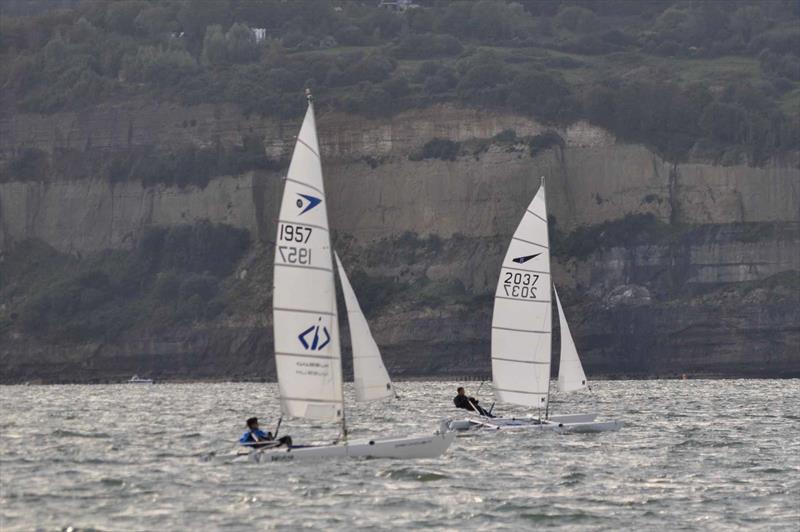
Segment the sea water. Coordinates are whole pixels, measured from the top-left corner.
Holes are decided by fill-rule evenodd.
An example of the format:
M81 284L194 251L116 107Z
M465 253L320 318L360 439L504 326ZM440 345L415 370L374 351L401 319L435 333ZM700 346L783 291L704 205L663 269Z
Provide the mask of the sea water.
M596 412L626 424L618 433L564 435L532 432L481 433L457 438L444 457L424 460L347 460L264 464L231 462L230 454L248 416L258 415L266 429L277 420L277 385L248 383L0 387L0 528L4 530L259 530L263 529L384 530L529 530L543 528L587 530L657 530L729 529L798 530L800 526L800 380L687 380L683 381L615 381L595 383L593 391L553 397L552 413ZM451 405L457 382L397 383L402 399L363 405L353 404L350 388L347 415L352 437L433 432L441 419L458 415ZM279 433L293 435L295 442L335 439L337 426L293 420L283 422ZM484 405L492 402L488 382L478 393ZM495 411L524 414L523 410L497 407ZM475 394L477 385L469 382L468 393Z

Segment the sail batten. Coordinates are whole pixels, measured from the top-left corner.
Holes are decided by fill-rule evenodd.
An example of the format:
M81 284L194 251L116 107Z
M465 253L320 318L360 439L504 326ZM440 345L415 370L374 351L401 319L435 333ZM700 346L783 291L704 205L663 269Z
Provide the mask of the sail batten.
M274 264L273 316L275 356L282 412L288 416L322 420L342 420L344 415L340 343L327 205L320 161L313 106L309 103L287 174L279 216Z
M586 378L574 341L572 337L566 317L555 286L553 286L553 291L557 305L559 317L560 331L560 343L561 341L559 371L557 388L559 392L569 392L587 388L588 384Z
M365 317L338 255L334 252L338 272L347 309L353 356L354 381L357 401L370 401L392 397L395 393L388 374L382 360L379 348L372 335Z
M495 295L491 337L492 371L496 397L498 401L543 409L547 408L550 367L552 333L551 314L551 276L544 182L526 210L512 238L503 261ZM529 303L545 303L535 305Z

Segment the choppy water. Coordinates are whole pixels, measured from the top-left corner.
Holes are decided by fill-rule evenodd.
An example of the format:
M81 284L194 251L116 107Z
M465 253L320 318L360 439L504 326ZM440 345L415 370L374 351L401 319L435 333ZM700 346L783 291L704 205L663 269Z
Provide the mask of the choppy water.
M276 405L274 384L226 384L0 387L0 529L169 530L193 528L203 530L318 529L531 529L545 527L572 529L710 529L747 528L797 530L800 525L800 381L641 381L596 383L594 394L579 394L554 408L562 413L594 410L627 423L620 432L595 435L496 433L458 439L442 459L412 461L356 460L310 463L231 464L209 455L226 453L243 430L243 418L257 414L264 420ZM433 431L441 417L451 415L450 400L456 383L398 383L404 401L351 407L348 413L354 435L410 431ZM295 422L281 429L301 441L304 436L336 437L336 428Z

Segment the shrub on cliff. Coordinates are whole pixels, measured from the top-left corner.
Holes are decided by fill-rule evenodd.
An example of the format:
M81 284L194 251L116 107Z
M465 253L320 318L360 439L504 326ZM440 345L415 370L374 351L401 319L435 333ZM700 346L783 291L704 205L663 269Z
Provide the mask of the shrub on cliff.
M532 158L546 150L555 147L559 147L563 148L565 145L565 141L556 131L549 130L537 135L533 136L528 139L529 152Z
M448 139L434 138L426 143L418 150L409 155L409 159L413 161L419 161L425 159L438 159L448 161L454 161L458 155L461 147L460 143L452 141Z
M620 219L589 226L582 226L565 235L558 231L555 222L551 224L553 255L558 256L572 257L580 259L585 259L595 252L619 246L630 246L640 244L656 244L663 243L668 239L676 237L681 229L673 227L659 220L651 213L645 214L629 214Z
M392 49L392 54L396 57L402 59L429 59L435 57L452 56L460 54L464 49L458 39L449 35L420 34L410 34L403 37Z
M517 75L511 83L508 98L508 105L512 108L527 114L531 114L546 122L553 122L562 123L571 121L578 113L577 108L578 104L572 97L570 89L562 80L555 76L544 72L528 72Z
M151 83L157 86L166 87L173 86L182 79L193 75L198 68L197 62L186 50L155 47L141 47L134 56L127 56L123 62L123 76L132 81L141 81Z

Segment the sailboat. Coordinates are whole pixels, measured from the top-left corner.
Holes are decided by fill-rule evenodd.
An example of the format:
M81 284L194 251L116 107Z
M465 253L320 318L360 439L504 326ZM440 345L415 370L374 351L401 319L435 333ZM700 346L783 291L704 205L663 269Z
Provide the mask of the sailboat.
M337 305L327 208L312 97L307 90L308 107L296 143L288 171L279 215L274 262L273 316L275 357L282 415L289 417L341 423L341 434L334 443L251 449L248 454L255 462L343 457L402 458L426 458L440 456L454 440L454 434L444 422L437 431L429 435L353 440L348 439L345 411ZM351 321L357 396L365 400L378 398L393 390L378 350L341 265L339 272Z
M561 337L561 361L557 386L560 392L570 392L586 388L587 381L559 299L551 280L548 228L544 178L541 185L526 211L513 236L503 262L494 300L491 342L492 372L496 401L529 407L534 412L525 418L472 416L451 422L451 428L462 431L479 428L502 429L534 428L542 430L556 429L562 432L601 432L620 429L621 424L615 421L596 422L597 414L549 415L552 328L552 297L555 296L559 314Z

